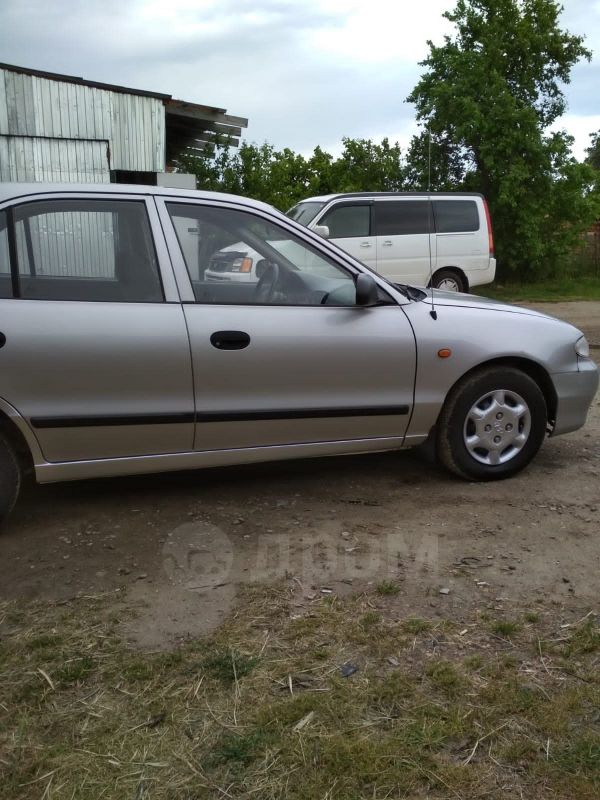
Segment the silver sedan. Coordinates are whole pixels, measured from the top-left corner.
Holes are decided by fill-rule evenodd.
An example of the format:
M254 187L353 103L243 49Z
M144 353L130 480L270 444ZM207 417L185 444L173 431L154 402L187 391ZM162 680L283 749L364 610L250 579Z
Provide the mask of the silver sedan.
M432 442L441 464L467 480L490 480L512 476L530 462L547 434L558 435L582 427L599 379L582 332L549 316L477 297L391 284L340 249L266 205L236 196L119 185L0 184L0 516L6 517L17 499L22 474L32 469L39 483L347 453L393 450Z

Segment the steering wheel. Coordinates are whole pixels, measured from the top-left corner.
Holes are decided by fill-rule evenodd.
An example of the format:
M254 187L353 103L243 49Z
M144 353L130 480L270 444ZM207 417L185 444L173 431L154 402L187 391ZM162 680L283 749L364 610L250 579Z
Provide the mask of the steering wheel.
M255 299L257 303L267 303L271 301L273 297L279 280L280 272L280 268L278 264L274 262L270 262L257 283L255 291Z

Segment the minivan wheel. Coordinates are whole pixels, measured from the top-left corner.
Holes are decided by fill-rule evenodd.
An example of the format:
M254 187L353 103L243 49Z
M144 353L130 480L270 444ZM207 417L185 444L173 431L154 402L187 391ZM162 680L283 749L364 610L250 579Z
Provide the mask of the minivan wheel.
M454 474L469 480L492 480L510 477L525 467L537 453L545 436L547 421L547 410L543 393L533 379L518 369L507 367L490 367L465 378L450 392L437 424L436 453L441 463Z
M22 473L20 465L14 450L11 445L4 436L0 434L0 525L4 522L12 510L18 497L21 484Z
M467 288L464 278L457 272L451 269L442 269L434 274L432 284L435 289L446 291L461 292L465 292Z

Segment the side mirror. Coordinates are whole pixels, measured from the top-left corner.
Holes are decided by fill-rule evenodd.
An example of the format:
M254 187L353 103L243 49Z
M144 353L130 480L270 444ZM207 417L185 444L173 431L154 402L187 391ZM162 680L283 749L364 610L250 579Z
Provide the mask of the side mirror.
M357 276L356 283L356 305L361 306L372 306L377 304L378 300L378 287L372 276L368 274L362 273Z
M328 239L330 234L328 226L324 225L316 225L312 230L324 239Z

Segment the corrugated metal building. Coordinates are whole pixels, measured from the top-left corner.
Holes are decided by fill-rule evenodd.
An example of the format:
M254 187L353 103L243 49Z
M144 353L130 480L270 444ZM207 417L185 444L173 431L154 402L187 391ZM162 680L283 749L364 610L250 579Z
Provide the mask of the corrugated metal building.
M183 151L198 152L220 137L237 147L242 128L247 127L248 119L228 115L224 109L175 100L171 96L85 80L77 77L44 72L0 63L0 181L121 182L152 184L165 181L159 177Z

